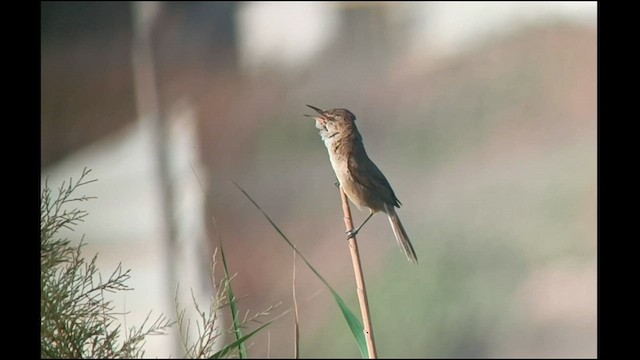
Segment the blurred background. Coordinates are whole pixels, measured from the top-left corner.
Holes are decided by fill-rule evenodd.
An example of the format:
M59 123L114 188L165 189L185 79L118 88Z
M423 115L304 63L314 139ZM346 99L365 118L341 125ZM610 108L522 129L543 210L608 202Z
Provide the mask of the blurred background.
M190 288L205 307L212 295L211 257L218 243L212 217L223 240L242 314L259 312L281 302L272 317L291 307L292 251L230 180L245 188L357 313L358 305L338 193L326 150L304 104L325 108L346 107L354 113L368 153L386 175L403 205L398 212L416 249L421 264L412 266L398 248L386 218L378 214L365 226L358 236L380 357L596 357L597 271L596 246L597 3L591 2L41 2L41 179L54 187L88 167L98 181L80 189L96 199L82 206L91 213L70 238L85 236L87 257L98 251L101 270L109 273L119 263L132 270L131 291L112 299L125 312L127 325L139 325L150 310L175 318L174 296L179 282L182 306L190 306ZM296 275L302 357L359 357L359 353L333 298L299 261ZM255 337L248 353L253 357L291 357L293 353L293 319L290 312ZM182 356L173 334L147 338L147 357ZM368 215L352 207L356 225Z

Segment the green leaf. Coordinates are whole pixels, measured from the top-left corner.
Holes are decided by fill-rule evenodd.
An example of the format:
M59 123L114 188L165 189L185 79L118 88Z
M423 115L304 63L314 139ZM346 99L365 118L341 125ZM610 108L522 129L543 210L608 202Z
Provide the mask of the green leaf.
M364 329L362 324L359 319L350 309L344 302L340 296L330 287L329 288L336 302L340 308L354 336L361 354L362 358L368 358L368 351L366 341L364 334Z
M243 345L246 340L247 340L259 331L268 326L272 322L267 322L255 330L245 336L242 337L233 342L211 356L210 359L220 359L232 350L237 347Z
M293 250L297 253L310 269L322 282L332 294L351 330L353 334L359 349L363 358L367 358L368 351L364 333L364 329L362 324L359 319L354 313L346 304L338 294L319 273L306 259L297 249L293 243L288 239L280 229L251 197L245 190L236 183L232 181L232 182L251 202L263 215L274 228Z

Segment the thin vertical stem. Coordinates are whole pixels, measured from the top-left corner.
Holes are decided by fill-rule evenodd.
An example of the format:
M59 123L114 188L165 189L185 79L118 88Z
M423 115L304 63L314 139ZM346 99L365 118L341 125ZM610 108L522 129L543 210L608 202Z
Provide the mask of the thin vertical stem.
M369 307L363 271L362 270L356 237L352 236L349 240L349 246L353 265L357 288L357 292L363 321L363 330L367 345L369 358L377 358L377 351L375 345L373 330ZM345 226L348 232L349 231L353 230L353 224L348 199L341 186L340 189Z
M292 284L292 288L294 311L294 359L299 359L299 319L298 306L296 294L296 252L294 249L293 254L293 267Z

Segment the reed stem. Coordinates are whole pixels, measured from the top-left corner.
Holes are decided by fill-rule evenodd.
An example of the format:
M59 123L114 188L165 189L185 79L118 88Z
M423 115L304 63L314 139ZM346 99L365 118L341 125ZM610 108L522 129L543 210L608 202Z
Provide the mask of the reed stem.
M365 336L369 358L373 359L377 358L377 352L374 339L373 327L370 314L364 276L361 265L356 236L352 236L348 241L353 265L357 288L357 292L363 321L363 331ZM340 189L345 226L348 232L353 230L353 224L348 199L341 186Z

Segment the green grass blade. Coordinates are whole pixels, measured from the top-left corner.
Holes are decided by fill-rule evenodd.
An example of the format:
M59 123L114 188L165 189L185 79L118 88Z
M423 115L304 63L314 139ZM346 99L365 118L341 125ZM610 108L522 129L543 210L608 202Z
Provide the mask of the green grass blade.
M263 215L267 220L287 243L300 257L314 274L318 277L331 293L344 316L353 334L359 349L363 358L367 358L368 351L364 334L364 328L358 317L355 315L338 294L319 273L307 260L302 253L300 253L292 242L287 237L245 190L236 183L232 181L232 182L249 200Z
M246 341L247 340L259 331L268 326L272 322L267 322L261 326L250 333L237 339L237 340L226 346L222 349L210 357L210 359L219 359L223 357L236 347L243 346Z
M230 277L227 266L227 262L225 256L222 244L222 240L219 238L221 258L222 258L224 272L226 281L224 282L225 284L229 299L230 309L232 313L232 319L234 331L239 352L239 358L243 359L247 358L247 354L246 349L244 342L239 342L240 339L243 338L239 316L239 312L236 299L232 289Z
M236 341L243 337L241 329L241 323L239 317L239 312L236 299L232 289L230 277L228 270L227 263L223 248L222 239L219 233L215 217L211 217L216 235L219 243L225 278L226 279L225 284L226 289L229 299L230 308L232 315L232 319ZM243 359L248 357L247 356L246 348L243 341L238 343L239 354L239 358ZM206 197L206 191L193 165L189 162L191 169L199 184L204 196Z

